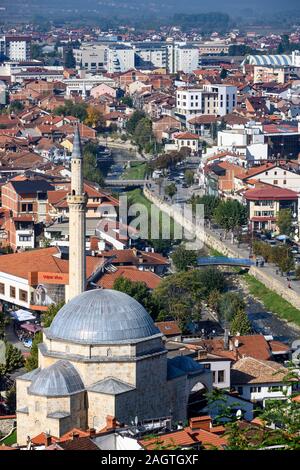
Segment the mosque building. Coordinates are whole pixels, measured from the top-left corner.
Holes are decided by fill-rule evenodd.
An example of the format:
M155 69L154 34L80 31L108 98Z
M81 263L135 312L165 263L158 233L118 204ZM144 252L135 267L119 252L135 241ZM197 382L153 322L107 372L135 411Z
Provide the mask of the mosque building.
M201 387L210 390L212 386L212 373L189 357L183 356L168 359L163 336L144 307L128 295L114 290L100 289L85 291L84 246L82 234L84 227L84 216L85 198L82 188L82 157L79 133L77 129L72 160L72 190L69 198L70 208L70 229L75 231L70 239L75 246L70 246L70 300L57 314L50 327L43 330L43 341L39 346L39 368L17 378L17 442L24 445L28 438L45 431L58 438L75 427L84 429L91 428L104 428L108 414L124 424L130 424L136 420L157 419L171 416L174 421L186 419L190 394Z

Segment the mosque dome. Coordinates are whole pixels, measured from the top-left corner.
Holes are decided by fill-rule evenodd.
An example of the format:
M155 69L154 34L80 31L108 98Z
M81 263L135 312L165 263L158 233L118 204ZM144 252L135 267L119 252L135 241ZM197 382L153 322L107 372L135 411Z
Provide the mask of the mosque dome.
M142 305L128 295L118 291L107 289L95 289L83 293L75 297L60 309L49 328L45 331L46 337L50 339L83 344L113 344L133 342L161 334L159 330L155 325L151 317Z
M70 362L63 360L59 360L59 361L48 367L42 370L37 374L35 375L29 388L29 393L35 395L51 397L66 396L83 391L84 390L84 386L80 376L74 367Z

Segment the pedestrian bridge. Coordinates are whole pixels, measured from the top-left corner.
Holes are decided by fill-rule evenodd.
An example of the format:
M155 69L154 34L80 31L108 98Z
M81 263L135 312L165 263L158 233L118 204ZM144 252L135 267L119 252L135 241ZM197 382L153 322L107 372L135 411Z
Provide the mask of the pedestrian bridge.
M135 187L144 186L147 180L143 179L139 180L139 179L132 180L124 179L125 180L119 179L105 179L105 186L110 187Z
M232 258L220 256L215 256L217 257L201 257L197 258L197 262L198 266L216 266L220 265L227 266L250 267L254 265L253 261L247 258Z

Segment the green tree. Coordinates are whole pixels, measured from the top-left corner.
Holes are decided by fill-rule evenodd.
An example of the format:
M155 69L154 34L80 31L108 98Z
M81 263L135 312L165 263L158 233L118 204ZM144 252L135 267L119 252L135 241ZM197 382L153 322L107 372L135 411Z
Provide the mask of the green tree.
M35 334L32 344L30 355L27 357L25 365L27 371L35 370L38 366L38 346L42 341L42 331ZM57 304L53 304L49 306L46 312L42 315L42 319L43 327L48 328L51 324L58 311L63 307L64 303L63 301Z
M244 309L239 309L234 315L232 321L231 319L230 328L230 333L235 336L238 332L242 335L247 335L251 333L252 329L251 324L246 313Z
M127 95L125 96L124 96L120 99L120 103L121 103L131 108L133 107L133 101L131 97Z
M192 204L193 208L195 208L197 204L202 204L204 207L204 215L205 219L210 220L212 219L215 210L218 206L220 203L220 199L216 197L211 195L197 196L194 195L190 198L189 203Z
M184 175L185 181L188 186L191 186L194 182L194 172L190 170L186 170Z
M153 147L154 142L154 138L152 130L152 122L149 118L145 117L141 119L140 119L135 128L133 135L133 137L135 141L139 148L144 149L148 152L151 152Z
M67 69L74 69L76 66L76 61L74 56L73 53L72 49L70 49L66 52L65 56L65 60L64 64Z
M127 132L133 135L138 124L141 119L145 118L145 115L146 114L140 111L135 111L127 122L126 127Z
M221 296L220 301L218 307L218 313L220 321L225 325L229 325L238 311L245 310L246 305L241 293L231 292L230 291L225 293Z
M43 58L43 54L41 45L40 45L36 43L32 43L31 46L31 58L34 60L39 60Z
M8 408L8 413L11 414L15 414L16 408L16 388L15 383L6 393L6 404Z
M222 272L214 268L208 268L204 269L197 269L174 274L163 279L159 286L153 290L153 296L159 309L161 314L161 318L171 317L179 322L184 331L186 331L189 323L192 321L199 321L201 313L201 302L208 299L209 295L213 290L217 290L223 292L226 286L225 278Z
M228 75L228 71L224 68L223 67L220 73L220 77L222 81L223 80L226 79Z
M177 191L177 189L175 183L172 183L167 186L166 186L165 190L165 194L171 198L172 199L176 193Z
M63 301L62 301L57 304L52 304L48 307L47 311L43 314L42 319L43 326L46 328L50 327L52 322L59 310L63 307L65 302Z
M292 211L289 209L281 209L277 214L276 223L279 229L280 233L281 234L289 236L291 234L292 228Z
M181 245L177 248L176 249L171 256L172 260L177 271L186 271L192 266L196 266L197 264L197 252L193 250L189 250L185 249L185 247Z
M283 273L287 273L293 269L295 264L293 256L289 247L284 245L282 246L276 246L272 248L272 260L280 269Z
M115 281L113 285L113 289L123 292L127 294L132 297L144 306L147 311L154 317L156 316L157 312L157 307L154 300L153 300L151 292L147 285L143 282L134 282L129 279L122 277L118 277Z
M223 228L227 231L231 230L232 231L242 226L242 225L246 224L247 220L247 208L237 201L238 200L229 199L228 200L220 202L216 208L214 212L214 217L217 223Z
M24 106L22 102L18 100L15 100L11 102L9 106L9 113L12 114L17 114L24 110Z
M104 185L104 179L102 174L97 165L97 160L96 156L92 153L88 151L84 150L83 167L83 174L85 179L91 182L94 182L98 184L103 187Z
M5 357L6 361L5 368L5 373L9 373L23 366L25 362L24 358L21 351L12 344L8 342L6 344L6 352Z
M37 368L38 368L38 346L42 341L42 332L39 332L35 334L30 352L30 355L26 358L25 367L27 371L31 371Z

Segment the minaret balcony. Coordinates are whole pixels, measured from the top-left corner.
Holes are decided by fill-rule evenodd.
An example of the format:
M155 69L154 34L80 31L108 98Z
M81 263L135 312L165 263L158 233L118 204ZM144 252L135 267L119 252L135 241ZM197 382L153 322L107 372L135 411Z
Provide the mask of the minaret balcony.
M86 194L80 195L78 195L68 194L67 199L67 203L70 204L87 204L87 201L88 199Z

